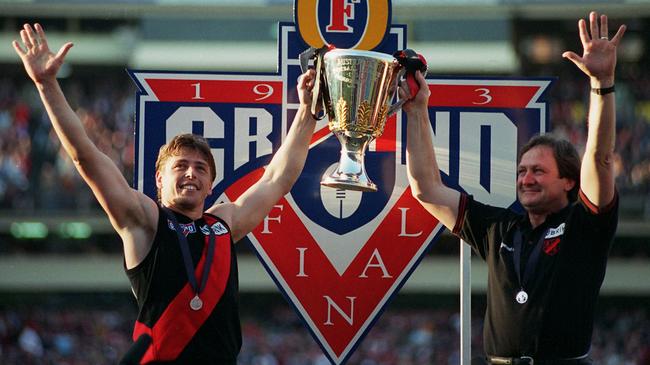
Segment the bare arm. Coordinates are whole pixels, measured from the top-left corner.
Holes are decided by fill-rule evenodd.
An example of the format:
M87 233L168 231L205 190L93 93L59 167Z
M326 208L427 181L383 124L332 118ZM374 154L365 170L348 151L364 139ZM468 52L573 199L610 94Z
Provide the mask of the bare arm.
M615 193L613 163L616 125L615 104L615 94L598 95L592 92L590 98L588 121L588 131L585 151L582 162L580 182L582 190L590 201L599 207L605 206L611 202ZM589 16L590 20L590 28L588 32L585 19L579 19L579 30L583 51L582 58L573 52L564 52L563 57L568 58L590 78L591 88L607 88L615 85L616 49L626 29L624 25L620 27L614 37L609 41L608 34L608 23L606 14L599 17L596 12L591 12Z
M109 217L113 226L123 239L127 266L135 266L148 252L157 220L157 210L154 202L143 194L132 189L117 167L110 158L101 152L89 138L79 118L69 105L56 79L56 75L68 51L72 47L72 43L64 44L56 55L50 52L43 28L37 23L34 28L26 24L21 32L22 46L18 41L13 41L13 46L20 57L29 76L35 84L52 123L53 127L65 150Z
M298 92L300 99L300 106L285 140L272 159L261 178L245 192L233 204L219 204L209 208L208 212L215 214L229 221L234 242L240 240L260 223L278 200L288 193L299 176L303 168L308 152L309 144L314 131L316 121L310 113L311 96L310 92L313 87L315 72L311 70L301 76L298 81Z
M420 86L420 90L414 99L403 105L408 117L407 136L407 164L408 176L413 195L423 206L429 212L448 228L453 229L457 219L460 195L459 191L446 187L442 182L439 169L436 160L432 139L432 132L427 107L430 91L422 74L418 71L415 76ZM403 93L401 97L407 97ZM400 89L401 94L404 91Z

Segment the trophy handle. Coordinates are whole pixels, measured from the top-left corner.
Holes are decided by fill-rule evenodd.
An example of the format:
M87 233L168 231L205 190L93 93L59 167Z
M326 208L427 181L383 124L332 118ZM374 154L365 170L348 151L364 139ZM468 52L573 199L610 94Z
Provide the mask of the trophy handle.
M419 90L419 86L415 78L415 72L419 70L426 78L427 68L428 70L426 59L420 54L411 49L407 49L397 52L393 55L402 67L398 76L398 83L404 77L406 79L402 86L409 97L398 101L398 102L390 107L388 111L388 117L398 111L405 102L415 97Z
M395 93L396 93L399 100L394 104L389 107L387 113L387 117L391 116L401 109L401 108L406 101L410 100L409 98L399 99L399 93L397 92L397 88L396 86L395 89ZM405 68L401 66L399 66L400 68L395 79L396 85L397 86L398 86L399 82L402 78L406 72ZM410 94L410 90L406 90L406 92Z
M320 48L311 47L304 51L299 56L302 73L307 71L309 67L309 61L313 59L316 74L312 91L312 101L310 109L312 115L314 119L319 120L323 119L327 113L326 112L329 101L329 93L327 87L327 82L324 70L324 63L323 58L326 52L335 48L330 45L325 45ZM322 114L318 117L318 107L322 102Z

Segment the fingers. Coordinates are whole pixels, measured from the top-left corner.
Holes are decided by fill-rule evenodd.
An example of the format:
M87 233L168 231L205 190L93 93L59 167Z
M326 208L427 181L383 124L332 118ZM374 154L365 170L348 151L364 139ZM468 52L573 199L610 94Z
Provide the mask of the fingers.
M589 33L588 33L586 25L586 21L584 19L580 19L578 24L579 26L579 33L580 39L583 45L583 48L590 40Z
M562 57L566 58L570 60L576 64L582 63L582 58L575 53L570 51L569 51L562 53Z
M40 39L40 44L46 47L48 47L48 44L46 36L44 30L40 24L39 23L35 23L34 27L38 36Z
M426 101L428 101L431 94L431 93L425 78L423 74L418 70L415 73L415 78L418 83L419 90L415 97L418 98L418 97Z
M608 34L608 21L607 16L604 14L600 16L600 34L599 36L602 40L602 38L609 39Z
M33 45L27 34L27 33L24 29L20 31L20 33L21 39L24 45L27 49L28 50L34 47L33 46Z
M625 32L627 26L622 25L618 30L614 37L609 40L608 18L606 14L599 15L593 10L589 15L590 24L588 32L585 19L579 19L579 30L580 38L583 44L583 45L594 40L608 40L617 45Z
M589 13L590 27L590 31L591 39L598 39L599 37L598 24L598 17L597 12L593 11Z
M610 40L616 45L618 45L626 30L626 25L621 25L618 30L614 37Z
M410 98L410 94L408 93L403 85L405 85L405 81L403 82L402 82L398 88L399 98L400 99L408 99Z
M29 24L24 24L23 28L20 32L21 39L26 50L25 54L31 49L33 49L44 45L47 50L47 42L44 31L41 25L35 22L34 28Z
M309 69L309 70L302 74L298 79L298 87L310 90L314 87L315 73L314 69Z
M416 70L415 74L415 78L419 85L420 89L425 88L427 88L427 85L426 80L420 70Z
M13 46L16 52L21 58L26 55L26 51L24 50L23 50L18 41L14 40L12 43Z
M28 40L33 48L39 46L40 42L33 29L29 24L25 24L23 27Z
M74 45L72 44L74 43L68 42L62 46L56 55L55 58L60 61L63 62L63 60L72 46Z

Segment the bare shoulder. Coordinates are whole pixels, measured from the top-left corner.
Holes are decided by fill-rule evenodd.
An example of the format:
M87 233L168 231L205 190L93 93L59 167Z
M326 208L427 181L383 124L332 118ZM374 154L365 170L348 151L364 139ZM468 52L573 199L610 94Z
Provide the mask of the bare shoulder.
M141 192L134 189L130 189L130 196L126 200L131 203L123 205L121 214L112 214L111 209L107 212L115 229L121 234L121 231L136 230L150 230L155 228L157 224L159 212L157 203L148 196Z
M236 232L236 227L233 226L236 225L235 219L236 205L233 203L228 202L226 203L217 203L213 205L206 210L205 212L216 216L223 220L230 228L234 238L235 237L234 232Z

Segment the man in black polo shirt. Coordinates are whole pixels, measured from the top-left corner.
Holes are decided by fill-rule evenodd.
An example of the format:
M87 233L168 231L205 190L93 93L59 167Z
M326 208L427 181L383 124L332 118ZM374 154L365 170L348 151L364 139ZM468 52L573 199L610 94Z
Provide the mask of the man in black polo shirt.
M592 334L595 303L604 277L608 252L617 226L618 201L614 184L613 157L615 134L615 114L614 77L616 62L616 49L625 31L625 26L621 26L613 37L609 39L607 16L590 12L589 27L584 19L579 20L580 38L584 49L582 57L570 51L563 54L589 77L592 89L588 116L588 135L582 162L573 146L569 142L546 136L535 137L520 151L516 181L518 198L527 213L518 214L511 210L483 205L466 194L447 187L442 183L433 148L427 106L430 93L421 74L417 74L420 90L417 96L403 107L408 116L408 172L413 194L431 214L469 244L488 264L488 295L484 332L484 348L489 364L590 364L588 357Z

